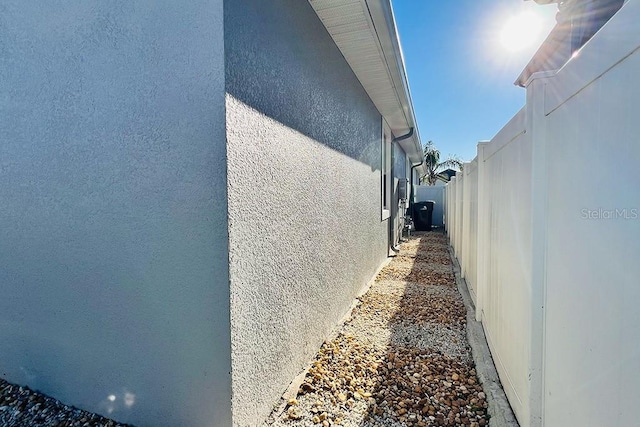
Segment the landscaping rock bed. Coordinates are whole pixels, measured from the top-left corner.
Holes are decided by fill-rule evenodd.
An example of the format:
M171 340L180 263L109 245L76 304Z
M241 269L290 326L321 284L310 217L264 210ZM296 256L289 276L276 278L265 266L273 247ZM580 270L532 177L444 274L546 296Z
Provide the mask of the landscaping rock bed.
M438 232L417 234L401 246L401 252L380 273L367 293L359 298L351 314L335 338L323 344L293 399L286 399L264 424L275 427L305 426L310 427L374 427L487 426L489 421L485 392L479 384L466 336L466 310L456 286L445 236ZM0 380L0 426L90 426L127 427L107 418L71 407L35 391Z
M107 418L63 404L57 400L25 387L15 385L0 379L0 426L9 427L127 427L127 424L121 424Z
M465 426L478 427L488 425L486 397L476 375L465 333L466 311L461 297L457 290L445 236L440 233L419 233L401 246L401 253L383 269L367 293L360 298L350 317L333 340L324 343L307 373L295 398L290 399L269 417L266 424L277 427L294 426L394 427Z

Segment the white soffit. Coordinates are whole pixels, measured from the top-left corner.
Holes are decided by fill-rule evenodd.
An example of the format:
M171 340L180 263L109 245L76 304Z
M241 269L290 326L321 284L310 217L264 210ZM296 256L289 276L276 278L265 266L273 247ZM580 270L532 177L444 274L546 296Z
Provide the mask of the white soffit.
M386 120L396 137L408 133L410 128L414 127L414 137L399 142L413 164L422 161L421 147L416 125L401 51L389 0L308 0L371 99Z

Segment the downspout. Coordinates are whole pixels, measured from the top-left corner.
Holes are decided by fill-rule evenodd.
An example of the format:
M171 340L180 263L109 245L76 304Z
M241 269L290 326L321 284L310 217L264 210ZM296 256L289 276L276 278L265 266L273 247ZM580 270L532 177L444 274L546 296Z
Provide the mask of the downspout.
M413 218L414 191L413 177L413 173L414 169L424 164L424 159L419 163L411 166L410 171L411 187L409 199L409 211L412 218ZM408 133L399 137L393 139L392 142L397 142L409 138L413 135L414 131L414 127L411 127Z
M411 186L409 202L409 211L412 218L413 218L414 195L414 191L413 174L414 169L424 164L424 159L419 163L411 166L410 170Z
M390 249L394 252L399 252L399 248L396 248L393 243L394 237L394 216L392 215L389 222L389 245ZM414 127L410 127L408 133L404 135L399 136L391 140L392 144L409 138L413 136L414 132ZM390 172L391 176L391 181L393 184L393 164ZM399 210L397 206L395 208L395 213L397 216ZM412 192L413 190L413 184L412 186ZM395 200L393 203L396 204Z
M408 133L404 135L397 137L392 140L392 143L398 142L402 140L407 139L413 136L414 131L414 127L411 127Z

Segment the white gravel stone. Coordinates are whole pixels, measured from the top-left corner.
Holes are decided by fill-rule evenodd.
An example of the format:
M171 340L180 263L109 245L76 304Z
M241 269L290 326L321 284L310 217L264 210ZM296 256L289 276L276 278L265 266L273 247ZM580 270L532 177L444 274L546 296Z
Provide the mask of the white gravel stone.
M488 425L487 413L469 413L464 405L470 405L470 398L482 390L477 384L469 345L466 338L466 312L462 298L458 292L446 241L440 233L426 233L402 245L400 255L386 266L366 294L358 298L359 302L334 339L324 345L302 384L294 409L285 407L283 411L271 414L264 426L293 426L314 427L323 426L364 427L383 427L434 426L444 421L449 425L469 425L479 420ZM475 386L462 383L473 378ZM423 259L443 260L441 264ZM475 402L481 409L486 402Z
M431 350L449 357L458 358L468 364L471 360L470 348L466 339L466 334L464 330L456 328L450 328L437 324L418 325L410 324L394 325L394 329L390 339L391 344L399 346L406 346L410 345L416 347L421 350Z

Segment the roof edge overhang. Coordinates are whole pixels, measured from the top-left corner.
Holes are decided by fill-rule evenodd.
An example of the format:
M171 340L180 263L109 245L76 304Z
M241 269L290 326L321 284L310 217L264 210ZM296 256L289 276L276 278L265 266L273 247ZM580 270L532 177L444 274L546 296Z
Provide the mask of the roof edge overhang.
M514 83L514 85L525 88L532 75L538 72L557 70L562 67L570 57L569 41L570 33L570 26L557 24L551 31L527 64Z
M422 147L409 86L404 59L390 0L309 0L309 1L369 96L391 128L395 138L407 134L413 127L413 133L411 137L398 142L412 164L416 164L422 162ZM352 16L339 16L332 11L344 13L345 7L352 11ZM366 25L369 31L356 31L355 28L362 28ZM344 29L350 26L355 30ZM421 166L419 172L424 173ZM363 52L371 53L366 56Z
M370 12L382 49L385 61L390 72L392 81L398 97L406 122L406 134L413 128L414 132L412 137L399 143L412 163L419 163L423 159L421 143L417 123L415 118L409 84L403 54L391 4L389 0L365 0Z
M539 4L558 3L558 13L556 17L557 23L514 83L518 86L525 87L533 75L539 72L545 72L562 68L574 55L585 44L613 17L628 0L592 0L588 1L572 0L559 1L555 0L533 0Z

